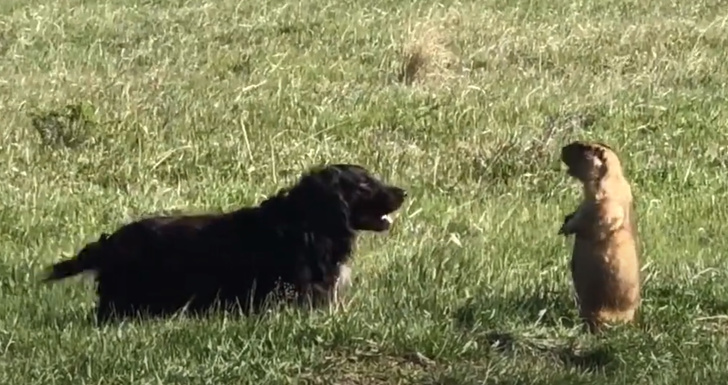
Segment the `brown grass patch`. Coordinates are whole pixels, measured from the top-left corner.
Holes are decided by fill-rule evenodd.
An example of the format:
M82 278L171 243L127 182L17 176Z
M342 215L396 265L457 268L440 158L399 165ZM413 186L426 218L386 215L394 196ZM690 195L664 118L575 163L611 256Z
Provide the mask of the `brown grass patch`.
M454 76L454 68L458 61L457 57L448 47L449 37L445 32L444 27L433 21L418 22L409 29L401 54L402 60L398 75L398 80L407 85L436 82L437 83L444 81Z

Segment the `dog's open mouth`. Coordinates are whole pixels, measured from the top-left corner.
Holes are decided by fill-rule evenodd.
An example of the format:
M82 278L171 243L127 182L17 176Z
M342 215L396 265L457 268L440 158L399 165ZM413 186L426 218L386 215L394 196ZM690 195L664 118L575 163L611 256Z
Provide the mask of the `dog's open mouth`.
M394 217L393 217L391 212L387 214L374 214L363 216L356 227L361 230L378 231L376 232L384 231L388 230L392 225L394 221Z
M382 215L377 219L374 221L373 226L372 226L375 231L384 231L389 229L392 225L394 221L393 217L390 212L390 214L386 214Z
M352 224L358 230L364 230L380 232L389 230L394 222L394 214L402 205L406 197L406 193L403 189L395 188L390 188L381 193L376 195L374 199L361 206L354 212Z

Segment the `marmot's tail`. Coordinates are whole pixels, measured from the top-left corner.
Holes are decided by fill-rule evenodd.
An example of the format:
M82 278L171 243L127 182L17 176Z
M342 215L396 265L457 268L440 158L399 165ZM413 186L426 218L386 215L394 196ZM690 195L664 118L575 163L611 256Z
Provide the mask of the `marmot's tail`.
M110 237L108 233L102 233L98 240L87 245L74 257L57 263L51 266L42 282L47 282L60 280L91 270L96 270L99 266L104 255L102 251Z

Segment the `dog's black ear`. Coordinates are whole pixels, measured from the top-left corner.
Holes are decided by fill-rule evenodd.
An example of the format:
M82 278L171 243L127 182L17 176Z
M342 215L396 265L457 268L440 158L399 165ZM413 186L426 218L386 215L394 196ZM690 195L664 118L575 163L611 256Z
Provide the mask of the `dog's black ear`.
M296 206L296 211L302 214L304 220L311 225L319 229L324 229L328 231L350 231L350 209L342 194L341 187L338 181L339 176L335 173L327 172L310 173L302 177L298 184L289 190L287 199Z

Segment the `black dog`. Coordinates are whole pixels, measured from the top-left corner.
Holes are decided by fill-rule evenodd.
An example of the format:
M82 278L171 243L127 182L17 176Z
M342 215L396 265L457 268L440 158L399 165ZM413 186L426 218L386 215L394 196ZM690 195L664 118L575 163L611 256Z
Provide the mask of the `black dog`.
M95 271L98 300L96 315L98 323L130 316L168 316L184 309L193 314L201 314L217 306L227 308L236 307L244 313L257 310L271 297L288 294L287 300L300 304L307 303L314 306L330 302L336 293L340 269L344 270L355 245L357 231L363 230L380 232L390 228L391 220L388 215L401 207L407 195L404 189L383 183L361 166L345 164L317 168L302 176L295 186L283 190L254 207L221 214L158 216L139 220L123 226L111 234L102 234L98 241L90 243L73 258L53 265L44 281L56 281L87 271Z

